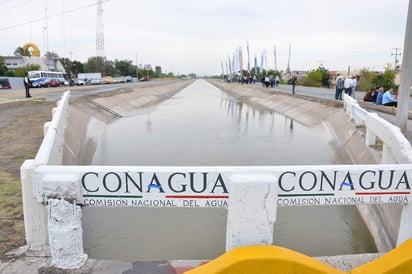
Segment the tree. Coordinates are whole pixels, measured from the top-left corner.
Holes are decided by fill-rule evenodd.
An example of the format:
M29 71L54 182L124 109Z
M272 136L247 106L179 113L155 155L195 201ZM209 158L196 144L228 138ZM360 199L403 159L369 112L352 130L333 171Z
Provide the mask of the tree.
M314 87L321 87L322 85L322 71L318 69L310 71L303 80L303 83L301 83L305 86Z
M136 76L136 66L134 66L130 60L115 60L115 67L120 76Z
M327 69L322 66L321 66L317 69L321 71L322 75L322 87L327 88L331 87L330 86L330 77L328 69Z
M4 62L4 58L1 56L0 57L0 75L6 75L7 71L8 71L7 67Z
M30 64L23 67L14 69L14 76L17 77L23 77L25 73L25 72L33 70L40 70L40 66L38 65Z
M43 56L53 59L59 59L59 55L55 52L51 52L49 51Z
M387 67L384 72L383 74L379 74L372 77L371 82L372 86L375 87L384 87L385 90L391 88L391 87L394 88L395 86L394 81L396 73L396 71L388 67Z
M24 56L24 51L22 47L18 47L14 52L14 56Z
M377 88L372 85L372 79L376 73L370 71L366 68L364 68L360 70L360 73L362 77L359 80L358 84L360 88L361 91L368 91L373 88Z
M139 74L138 77L139 79L143 77L155 78L154 77L155 73L151 68L150 66L144 66L144 67L140 65L140 67L138 73Z
M89 73L95 72L99 72L103 74L101 75L105 75L105 71L104 64L105 62L103 57L89 57L87 62L85 65L85 72L91 72Z
M72 61L71 66L71 71L74 75L78 75L78 73L82 73L85 72L85 65L79 61Z
M320 66L315 70L310 71L304 79L302 84L305 86L316 87L324 87L328 88L330 85L330 77L328 69L325 68L321 66Z
M65 71L69 76L71 79L71 71L72 73L71 68L72 64L70 63L72 63L69 58L60 58L60 62L63 66L65 70Z
M115 67L115 63L113 61L109 60L105 60L104 65L104 73L103 71L102 75L107 76L117 76L118 74L118 73Z

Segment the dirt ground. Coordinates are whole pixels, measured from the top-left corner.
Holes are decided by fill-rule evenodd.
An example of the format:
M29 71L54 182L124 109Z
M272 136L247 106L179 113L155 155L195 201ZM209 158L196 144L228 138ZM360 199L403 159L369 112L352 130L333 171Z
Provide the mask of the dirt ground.
M56 102L47 102L43 100L21 100L23 101L5 104L0 104L0 255L3 260L5 252L25 244L25 240L20 177L20 167L26 159L33 159L35 156L43 138L43 127L44 123L51 120L51 110L56 106Z

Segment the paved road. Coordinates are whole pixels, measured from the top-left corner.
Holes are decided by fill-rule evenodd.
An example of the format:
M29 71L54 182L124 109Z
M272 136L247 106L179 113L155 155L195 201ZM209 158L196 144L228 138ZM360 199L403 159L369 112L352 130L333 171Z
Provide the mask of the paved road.
M302 94L304 95L317 97L327 99L335 100L334 95L335 97L335 89L317 88L308 87L302 86L296 86L295 91L298 94ZM277 89L288 93L292 93L292 86L290 85L280 85ZM357 91L355 93L355 98L359 101L363 101L363 98L365 94L365 92ZM409 101L409 110L412 110L412 98L410 98Z
M102 92L115 90L123 88L139 87L155 85L163 82L178 81L182 80L153 80L155 81L144 82L140 82L121 84L99 85L79 86L55 88L32 88L30 93L34 96L44 97L48 100L59 100L63 92L67 90L71 90L71 97L75 98L79 96L94 95ZM334 100L335 89L316 88L300 86L296 86L295 92L298 94ZM25 99L25 92L23 87L17 87L7 90L0 90L0 102L13 99ZM275 89L288 93L292 93L292 85L281 85ZM362 102L365 92L355 91L355 98ZM410 99L409 109L412 110L412 99Z
M67 87L45 88L31 88L30 93L33 98L42 97L49 101L56 101L60 99L62 95L65 91L70 90L72 99L74 98L95 95L104 92L112 91L120 89L126 89L136 87L140 87L158 85L162 83L174 81L183 81L181 80L153 80L155 81L141 82L128 83L116 84L98 85L76 86ZM16 87L11 89L6 89L0 90L0 104L6 102L13 100L25 100L25 91L23 87Z
M303 95L316 97L326 99L335 100L334 96L335 94L335 89L316 88L300 86L296 86L295 91L296 94L301 94ZM374 109L373 110L367 109L367 111L377 113L379 116L393 124L396 125L396 115L392 114L387 114L390 112L385 112ZM407 129L404 133L405 137L412 143L412 121L409 117L407 124ZM292 85L281 85L275 89L282 91L286 93L292 93ZM362 101L365 94L365 92L355 91L355 97L358 101ZM409 101L409 114L412 114L412 99L410 96Z

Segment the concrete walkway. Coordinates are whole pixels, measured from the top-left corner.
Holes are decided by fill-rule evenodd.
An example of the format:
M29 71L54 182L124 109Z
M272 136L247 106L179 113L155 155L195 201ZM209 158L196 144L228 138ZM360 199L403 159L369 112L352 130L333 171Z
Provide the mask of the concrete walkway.
M135 262L124 262L105 260L88 259L86 263L81 268L73 270L62 270L51 266L51 259L42 257L31 257L25 256L18 259L12 260L8 262L0 263L0 274L19 274L28 273L51 274L113 274L117 273L124 274L153 274L157 273L162 274L180 274L201 264L203 262L195 261L149 261L143 262L139 261Z

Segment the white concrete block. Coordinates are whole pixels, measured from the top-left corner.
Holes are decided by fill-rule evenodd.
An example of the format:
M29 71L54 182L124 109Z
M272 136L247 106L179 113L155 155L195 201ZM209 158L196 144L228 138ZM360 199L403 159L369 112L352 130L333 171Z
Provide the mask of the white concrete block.
M46 208L44 204L40 203L36 200L35 192L34 171L34 160L26 160L20 168L21 172L22 195L23 205L24 221L26 237L26 243L30 246L30 250L43 250L47 245L47 212Z
M82 203L83 201L82 189L81 188L80 179L77 174L50 174L43 177L39 176L38 180L36 179L41 185L38 199L42 198L44 203L49 199L57 199L74 200L78 203Z
M49 200L48 221L49 241L53 265L59 268L68 269L78 268L82 266L87 259L87 255L83 252L83 245L81 219L81 208L64 200L51 199Z
M230 181L230 195L228 207L227 236L226 234L226 251L241 246L261 244L273 244L273 232L277 209L276 206L276 176L272 174L240 174L231 176Z

